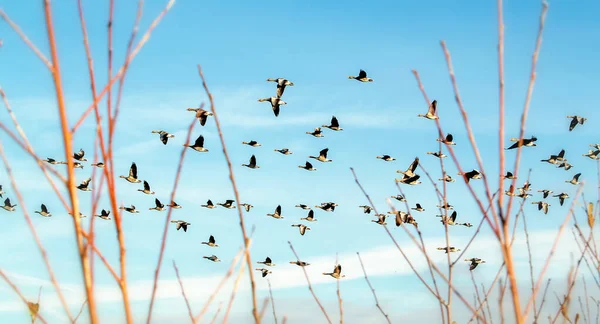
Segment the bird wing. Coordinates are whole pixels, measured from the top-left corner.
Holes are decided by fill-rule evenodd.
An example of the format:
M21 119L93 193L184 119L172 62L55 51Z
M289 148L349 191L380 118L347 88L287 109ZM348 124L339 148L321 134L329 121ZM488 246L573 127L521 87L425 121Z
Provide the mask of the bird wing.
M45 204L41 204L41 211L45 213L48 213L47 206L46 208Z
M83 181L82 180L82 185L87 187L89 184L91 180L91 178L89 178L87 179Z
M365 78L367 77L367 73L363 70L361 69L359 72L358 78Z
M581 176L581 173L576 173L578 174L575 174L573 178L575 181L579 181L579 177Z
M325 159L327 158L327 154L329 149L327 148L324 149L320 151L320 156L321 156Z
M150 187L149 183L145 180L144 181L144 190L146 191L150 191Z
M276 207L275 214L280 215L281 215L281 205L279 205Z
M417 167L419 162L419 158L418 157L409 165L411 166L409 166L407 171L413 172L414 174L414 170L415 171Z
M203 135L200 135L196 140L194 144L194 146L199 147L203 147L204 143L204 139Z
M214 237L212 234L209 238L209 243L215 244L214 243L216 242Z
M256 159L255 155L252 155L250 159L250 165L252 166L256 166Z
M273 105L272 106L273 112L276 117L278 117L278 116L280 112L280 108L279 104L275 104Z
M285 88L285 84L279 84L278 82L277 87L277 97L279 98L283 95Z
M563 149L559 152L558 157L563 158L564 158L565 152L565 150Z
M433 100L428 109L428 113L433 114L431 115L435 115L437 106L437 100Z
M266 257L265 262L266 263L272 263L272 261L270 257Z
M453 141L453 135L451 134L447 134L446 139L446 141L451 142Z
M574 117L571 121L570 123L569 130L570 131L572 131L578 123L577 118L578 117Z
M155 198L155 203L156 207L162 208L163 206L163 204L157 199L159 198Z
M456 221L457 213L455 210L451 215L450 218L452 221L453 222L455 222Z
M210 206L214 205L210 199L207 201L207 205Z
M168 141L168 133L164 132L165 133L160 134L160 139L164 145L166 145Z
M10 202L9 198L6 198L4 202L5 206L11 206L11 202Z
M137 165L134 163L133 162L130 168L129 175L129 176L133 178L137 179Z
M331 126L334 127L339 127L339 123L336 117L334 116L332 116L331 122Z
M311 219L314 218L314 211L312 210L310 210L308 214L307 218Z
M313 168L313 165L309 162L307 160L305 167L311 169Z

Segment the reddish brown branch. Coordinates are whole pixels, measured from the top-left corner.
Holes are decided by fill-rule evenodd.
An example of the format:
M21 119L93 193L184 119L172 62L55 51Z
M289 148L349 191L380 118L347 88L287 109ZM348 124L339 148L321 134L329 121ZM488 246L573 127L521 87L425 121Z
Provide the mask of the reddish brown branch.
M372 293L375 300L376 306L384 317L385 317L386 321L391 324L388 314L385 313L382 308L378 300L375 290L371 284L368 277L363 263L359 253L357 251L357 255L367 283Z
M215 106L212 94L209 90L200 65L198 63L198 72L201 78L204 89L209 99L211 112L212 112L217 128L223 151L229 170L229 176L234 192L239 218L239 222L245 247L245 257L248 268L250 270L252 269L252 262L248 246L248 238L244 221L243 211L239 194L231 162L226 146L224 138ZM256 323L260 323L257 309L256 290L253 271L248 271L251 287L253 307L252 313Z
M175 271L178 282L179 283L182 295L185 301L189 316L193 323L194 323L194 318L192 310L188 299L186 295L184 287L180 277L178 268L174 260L173 261L173 267Z

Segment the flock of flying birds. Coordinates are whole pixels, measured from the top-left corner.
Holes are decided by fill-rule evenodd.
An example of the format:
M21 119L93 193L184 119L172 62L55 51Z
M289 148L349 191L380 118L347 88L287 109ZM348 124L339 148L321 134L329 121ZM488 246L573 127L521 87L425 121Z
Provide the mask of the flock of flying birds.
M277 83L276 96L259 99L258 102L270 102L275 117L279 116L281 106L287 104L281 98L287 86L295 86L289 80L282 78L270 78L266 81ZM417 228L418 224L410 212L391 211L386 214L376 214L374 222L380 225L387 225L386 219L388 215L395 215L395 225L412 224ZM420 176L415 173L420 160L417 156L406 170L396 172L403 175L395 182L408 185L421 185ZM148 182L138 179L137 165L134 161L130 166L128 176L123 175L119 177L130 183L143 183L143 189L136 190L148 195L155 195ZM568 170L573 167L565 157L565 150L561 150L557 155L552 155L547 159L540 160ZM323 125L306 134L316 137L324 137L322 127L335 131L343 131L338 120L334 115L329 125ZM523 186L518 188L510 187L504 194L525 199L530 196L531 184L526 181ZM439 215L442 225L473 227L471 223L457 223L457 212L453 211L451 215ZM523 146L528 147L536 146L537 137L533 136L526 139L510 138L513 143L506 151ZM547 215L550 205L546 200L553 191L541 188L542 200L531 202ZM234 199L214 204L210 199L200 207L211 209L221 207L231 209L236 208ZM204 126L208 118L212 113L202 108L188 108L187 111L193 111L200 124ZM299 220L308 222L316 222L314 209L306 204L299 204L294 207L309 211L307 215ZM182 207L173 201L166 205L155 197L155 205L148 210L163 211L168 207L178 209ZM418 114L419 117L434 120L439 118L436 113L437 101L433 99L426 114ZM204 146L204 138L201 134L193 144L184 145L198 152L209 152ZM600 160L600 144L592 144L588 153L582 155L591 159ZM73 155L75 168L83 168L82 162L86 162L85 152L81 149ZM482 175L477 169L460 174L467 182L473 180L482 179ZM324 163L333 161L327 157L329 148L321 149L318 156L309 156L308 158ZM570 120L569 132L579 124L583 125L587 119L579 116L567 116ZM153 130L152 133L158 134L161 141L165 146L174 135L162 130ZM331 202L324 202L313 207L328 212L333 212L338 204ZM322 273L337 279L343 278L341 264L335 264L333 271ZM369 78L364 70L360 70L359 75L347 77L363 82L374 82ZM16 206L7 197L0 208L10 212L16 211ZM172 220L178 230L182 229L186 232L191 223L183 220ZM256 156L252 154L248 163L241 165L251 169L261 168L257 163ZM76 187L82 191L91 191L90 184L92 178L87 178ZM470 263L470 271L486 261L479 258L464 259ZM446 145L455 145L452 134L448 134L442 138L436 140ZM277 219L283 219L281 204L273 212L266 215ZM219 247L214 236L210 235L208 241L200 243L212 248ZM52 216L45 204L41 204L40 210L34 212L45 217ZM299 232L302 236L311 228L302 223L290 225L299 228ZM140 213L134 205L118 207L128 213ZM570 195L562 192L552 197L557 197L561 206ZM318 170L307 160L304 164L297 167L310 171ZM110 220L110 210L102 209L98 217L105 220ZM436 248L447 253L460 251L461 249L451 246ZM395 157L385 154L375 158L388 162L396 161ZM564 181L576 186L582 173L576 173L572 179ZM269 267L275 266L270 257L266 257L265 261L256 262ZM371 214L374 208L368 205L359 206L365 214ZM273 151L286 155L294 154L287 147ZM426 153L441 159L447 157L440 151ZM55 165L68 163L48 158L44 162ZM273 272L265 268L256 268L264 277ZM304 267L311 264L297 260L288 263ZM256 141L252 140L241 144L257 147L262 145ZM418 202L411 210L418 212L426 211ZM214 254L203 258L215 262L222 261ZM444 206L436 205L439 209L453 210L453 206L446 202ZM451 176L447 174L439 181L456 182ZM254 206L247 203L240 204L248 213ZM391 197L401 202L406 202L405 197L399 194ZM507 172L503 179L516 179L511 172ZM90 164L94 167L103 168L105 163L100 162ZM0 184L0 199L5 194ZM87 217L80 212L79 217Z

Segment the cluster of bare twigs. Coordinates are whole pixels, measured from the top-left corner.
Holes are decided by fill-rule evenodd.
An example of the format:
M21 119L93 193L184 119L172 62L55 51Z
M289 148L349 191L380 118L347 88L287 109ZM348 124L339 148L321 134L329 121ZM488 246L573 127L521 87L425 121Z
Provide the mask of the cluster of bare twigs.
M493 323L495 315L491 311L490 296L497 287L501 319L503 323L508 313L502 311L506 290L512 302L514 323L525 323L533 312L533 322L539 322L551 282L546 273L563 233L573 220L572 232L580 252L567 278L567 291L556 299L560 307L548 319L553 323L561 319L570 322L593 322L592 313L596 314L596 324L600 315L600 300L595 298L600 290L600 255L593 231L596 219L600 212L600 186L596 203L586 201L581 194L583 186L579 187L540 272L536 275L534 271L526 216L523 207L527 199L522 200L518 211L512 214L514 194L504 201L504 176L506 169L504 146L505 131L504 91L504 33L502 0L498 0L499 140L500 167L498 171L499 187L495 192L488 181L493 173L487 172L460 95L450 52L443 40L441 44L458 107L484 183L483 194L478 193L465 177L465 184L481 215L481 220L471 238L457 258L447 252L447 270L433 262L426 248L421 229L415 224L414 228L400 222L400 226L426 259L428 275L420 273L388 227L383 227L395 246L421 283L439 302L441 323L454 323L453 306L455 298L471 312L470 321ZM98 323L98 308L94 287L95 269L94 258L98 257L117 283L121 291L126 322L133 323L127 280L127 251L116 189L113 153L113 144L125 79L130 64L149 39L153 31L174 4L175 0L170 0L144 33L139 42L135 42L142 13L143 1L139 2L135 23L127 47L125 60L115 74L113 70L113 30L114 0L109 0L108 47L108 83L98 88L82 2L78 0L79 17L87 59L92 102L72 126L68 118L50 1L44 0L44 11L50 54L48 59L8 15L0 8L0 17L12 28L43 63L52 77L56 95L68 173L65 177L52 166L47 164L37 155L13 112L7 96L0 87L0 95L13 123L16 133L4 122L0 120L0 129L35 161L65 208L72 216L86 297L79 314L73 316L58 282L43 244L38 236L27 209L23 209L24 217L40 252L51 281L69 321L75 323L86 308L91 323ZM95 217L91 218L89 229L85 229L76 215L80 215L73 161L73 136L92 112L96 120L94 163L103 161L105 166L100 173L94 169L91 177L94 188L91 215L95 215L102 192L108 194L115 221L115 230L119 247L119 268L114 267L95 244ZM247 270L251 286L254 322L260 323L270 301L274 320L278 322L272 288L269 281L269 297L259 310L250 254L252 230L248 235L242 205L237 205L243 245L224 276L196 316L193 311L174 260L173 265L191 322L196 323L201 320L225 283L238 266L230 299L225 307L221 303L211 322L215 322L223 308L224 312L223 322L227 322L242 276ZM471 271L473 300L455 286L453 269L470 247L485 223L490 228L502 253L503 262L491 283L479 283ZM519 290L513 249L519 220L522 221L529 254L531 289L525 302L524 293ZM529 109L536 77L536 65L542 42L542 35L548 6L544 2L540 18L539 29L532 60L529 84L522 115L518 142L524 139ZM229 171L229 175L236 201L240 201L237 185L215 105L200 65L198 71L214 117ZM165 222L147 318L150 324L166 244L172 209L170 207ZM0 275L19 296L31 313L32 322L39 321L46 323L43 307L28 300L1 268ZM26 205L13 175L10 163L0 139L0 153L14 193L21 207ZM433 186L440 206L447 206L448 189L445 181L439 186L423 166L419 165ZM387 322L391 323L392 319L383 309L359 253L357 254L364 276L374 298L375 306ZM174 202L186 153L185 147L181 153L170 199ZM447 150L455 167L464 175L464 170L452 146L440 142L439 151ZM573 288L580 282L584 288L585 296L576 296L581 310L574 313L571 309ZM327 321L331 323L329 315L315 293L306 270L302 266L307 282L307 286ZM516 154L511 187L515 187L521 164L521 145ZM594 293L589 293L581 264L585 264L595 284ZM431 102L417 70L412 71L427 105ZM338 280L337 292L340 322L344 321L343 300ZM577 217L580 196L584 206L585 225ZM435 122L438 138L444 138L443 122L436 118ZM355 181L374 209L374 204L352 169ZM448 222L444 223L446 247L452 246ZM186 142L188 144L196 122L194 118L189 125ZM447 176L444 160L439 158L442 177ZM99 106L103 99L107 99L105 114ZM116 101L112 101L114 85L118 83ZM61 193L60 188L67 188L68 199ZM440 213L447 217L448 209L440 208ZM388 200L392 213L399 213L394 207ZM410 214L410 207L406 201L406 213ZM300 260L290 242L292 253ZM545 282L545 287L540 297L540 289ZM282 316L282 323L286 322L288 317ZM398 186L400 194L404 196L402 188ZM600 184L600 166L597 180Z

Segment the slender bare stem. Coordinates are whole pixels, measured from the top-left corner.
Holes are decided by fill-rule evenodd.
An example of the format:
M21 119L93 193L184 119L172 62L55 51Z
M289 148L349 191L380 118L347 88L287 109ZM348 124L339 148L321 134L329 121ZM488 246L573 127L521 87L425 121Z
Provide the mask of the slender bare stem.
M179 283L182 295L185 301L188 312L189 315L192 322L193 324L194 322L194 318L192 310L188 299L185 292L184 286L182 282L180 277L178 268L174 260L173 261L173 267L175 271L178 282Z
M149 324L151 320L154 301L158 284L158 280L167 240L168 230L170 223L173 208L169 207L164 227L160 251L157 265L155 271L153 287L150 302L148 313L147 322ZM170 196L170 201L175 201L176 192L178 187L182 169L187 150L187 147L184 146L182 149L176 173L173 189ZM196 123L195 118L189 125L185 143L185 145L189 145L192 132Z
M386 321L391 324L388 314L385 313L382 308L379 302L375 291L369 280L368 276L361 258L359 253L357 251L357 255L367 283L372 293L375 300L376 306L384 317L385 317Z
M272 308L273 315L275 323L276 324L278 323L278 319L276 314L275 305L274 299L271 286L270 281L271 280L267 279L268 286L269 288L269 292Z
M224 155L228 165L230 182L231 181L234 193L236 199L239 218L239 222L245 246L245 256L248 269L252 269L252 262L248 247L248 238L244 221L243 211L239 194L231 162L226 146L219 120L217 112L215 108L213 97L209 90L200 65L198 65L198 71L201 78L205 90L210 102L210 108L214 118L218 131L219 136L222 146ZM256 290L253 271L249 271L249 275L250 279L252 296L253 308L252 312L256 323L260 323L257 309Z
M232 292L230 296L229 302L226 309L222 323L224 324L228 323L227 321L234 301L237 293L240 281L241 278L246 268L246 263L241 262L240 265L233 287ZM249 269L250 272L253 269Z
M2 269L0 269L0 275L15 292L21 299L24 302L25 306L30 307L28 306L28 302L27 300L16 285L8 278ZM43 317L38 313L37 318L44 323L47 323ZM38 298L38 302L39 304L39 300Z
M325 309L319 300L315 293L313 289L307 272L305 268L301 267L304 273L306 280L307 280L308 288L319 307L324 315L328 323L332 323ZM288 241L290 248L295 256L297 260L301 260L293 247L292 242Z
M4 11L0 8L0 17L4 19L26 44L42 61L51 72L53 69L53 65L29 39L16 23L14 23Z

